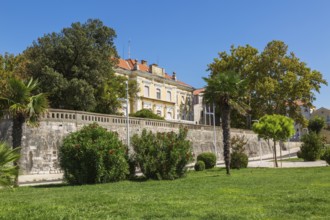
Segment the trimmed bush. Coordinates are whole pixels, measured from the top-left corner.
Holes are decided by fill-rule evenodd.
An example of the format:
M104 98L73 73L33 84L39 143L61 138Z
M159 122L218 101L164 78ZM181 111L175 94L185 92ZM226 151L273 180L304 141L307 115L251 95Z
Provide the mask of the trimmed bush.
M323 161L324 159L330 166L330 148L327 148L322 156Z
M107 131L106 129L95 123L84 127L79 131L72 133L65 138L62 145L59 150L60 165L64 173L64 177L69 184L87 184L102 183L122 180L125 179L128 172L128 164L126 158L127 149L119 139L117 133Z
M318 135L314 132L309 132L311 133L302 136L302 141L303 143L301 147L301 154L302 158L306 161L314 161L320 159L321 153L322 147L323 149L323 144L321 139L319 135Z
M132 117L147 118L159 120L165 120L164 118L152 112L152 110L146 109L142 109L138 111L129 115Z
M205 163L204 162L200 160L201 161L197 161L194 166L195 171L201 171L205 170Z
M161 180L162 179L166 179L170 180L178 178L184 176L187 170L186 166L192 159L192 150L190 142L186 140L187 134L187 129L180 128L179 135L173 132L163 133L159 133L154 134L150 131L143 130L141 136L135 134L132 138L132 145L134 149L135 153L135 159L141 170L144 175L148 178Z
M237 152L233 152L231 155L231 161L230 166L233 170L234 169L246 168L248 164L248 156L244 153Z
M203 161L205 164L205 169L209 169L213 168L216 164L216 155L214 153L210 152L206 152L199 154L197 157L197 161Z

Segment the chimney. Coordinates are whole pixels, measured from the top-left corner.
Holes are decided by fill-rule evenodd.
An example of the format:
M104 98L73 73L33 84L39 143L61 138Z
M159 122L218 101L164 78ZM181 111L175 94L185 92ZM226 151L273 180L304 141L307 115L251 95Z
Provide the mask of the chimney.
M177 80L176 75L175 71L174 73L173 71L172 78L175 82Z
M147 65L147 61L145 60L141 60L141 64L144 65L148 66Z
M136 61L134 65L133 71L134 70L139 70L138 62Z

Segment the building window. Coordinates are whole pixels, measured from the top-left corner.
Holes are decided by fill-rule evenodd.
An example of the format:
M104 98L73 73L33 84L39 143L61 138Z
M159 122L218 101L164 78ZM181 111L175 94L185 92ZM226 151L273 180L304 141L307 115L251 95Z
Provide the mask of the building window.
M161 90L158 88L157 87L156 92L157 99L161 99Z
M171 101L171 91L167 91L167 101Z
M172 119L172 113L171 112L167 112L167 117L165 118L169 119Z
M144 95L145 97L149 97L149 86L145 86L144 89Z
M185 103L184 100L184 96L182 96L181 99L181 103L184 104Z
M159 110L158 109L156 114L159 116L161 116L161 111Z

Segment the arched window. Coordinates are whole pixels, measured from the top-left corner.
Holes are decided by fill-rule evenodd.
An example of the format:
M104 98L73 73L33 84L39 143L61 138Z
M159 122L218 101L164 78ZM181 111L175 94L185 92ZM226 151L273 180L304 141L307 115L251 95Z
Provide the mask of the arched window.
M157 88L156 91L156 95L157 99L161 99L161 92L160 88Z
M145 97L149 97L149 86L144 86L144 95Z
M171 112L167 112L167 117L165 118L169 119L172 119L172 113Z
M171 91L167 91L167 101L171 101Z

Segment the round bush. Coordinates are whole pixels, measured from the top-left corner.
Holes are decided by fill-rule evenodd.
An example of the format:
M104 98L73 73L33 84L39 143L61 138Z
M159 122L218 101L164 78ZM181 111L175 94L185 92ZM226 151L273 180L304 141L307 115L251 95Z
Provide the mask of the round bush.
M301 147L301 154L302 158L306 161L314 161L320 159L321 153L322 147L323 149L323 144L321 139L319 135L318 135L314 132L310 132L312 133L307 134L302 137L302 141L303 143Z
M171 180L183 177L186 173L187 169L186 165L192 160L192 150L190 141L186 140L188 129L180 128L178 134L174 132L158 132L155 134L145 129L144 128L141 135L134 134L132 138L132 144L135 154L135 160L145 177L152 179L162 180L164 179Z
M200 160L201 161L198 161L196 162L194 167L195 171L201 171L205 170L205 163L204 162Z
M248 156L244 153L237 152L233 152L231 155L231 161L230 166L233 170L234 169L246 168L248 164Z
M109 132L104 128L95 123L84 127L79 131L72 133L65 138L62 145L59 150L60 165L64 173L64 177L69 184L88 184L110 182L125 179L128 173L128 164L126 158L126 148L119 139L117 133Z
M214 167L216 164L216 155L214 153L210 152L206 152L199 154L197 157L197 161L203 161L205 164L205 169L209 169Z
M323 159L330 165L330 148L327 148L324 153L323 155Z

